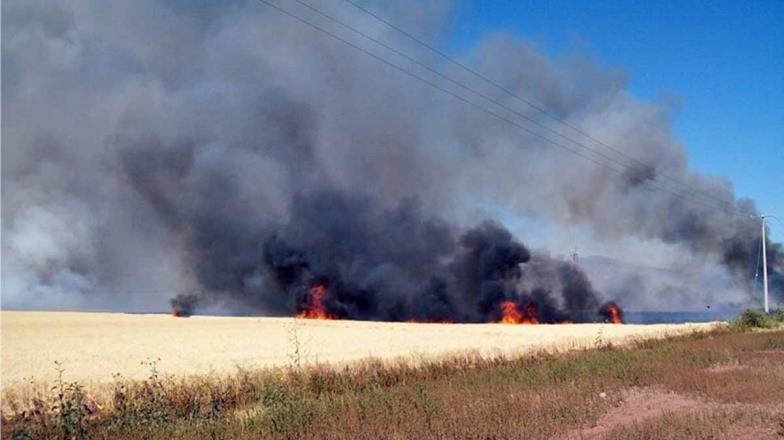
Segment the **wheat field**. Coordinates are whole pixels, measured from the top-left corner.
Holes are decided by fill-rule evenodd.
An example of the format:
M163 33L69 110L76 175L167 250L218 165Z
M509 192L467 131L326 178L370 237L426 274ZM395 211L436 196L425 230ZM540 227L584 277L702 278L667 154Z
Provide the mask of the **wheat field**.
M4 311L0 314L2 330L2 387L7 390L22 384L48 384L57 379L56 360L62 365L64 380L77 380L87 385L111 382L113 372L134 380L149 375L149 367L141 362L155 360L161 373L179 375L229 373L239 368L253 368L322 362L341 363L370 357L386 359L403 357L413 362L434 356L470 351L484 355L511 354L544 350L553 351L588 347L601 343L620 343L631 338L660 337L709 329L717 323L639 325L585 324L531 325L475 324L433 324L312 320L288 318L202 316L179 318L161 314L145 315L114 313L37 312Z

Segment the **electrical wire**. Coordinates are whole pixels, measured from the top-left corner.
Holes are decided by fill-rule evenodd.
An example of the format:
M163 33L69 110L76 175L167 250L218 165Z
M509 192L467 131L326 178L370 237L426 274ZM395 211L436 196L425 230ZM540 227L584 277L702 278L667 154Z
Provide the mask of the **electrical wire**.
M540 113L565 126L596 143L639 165L644 172L651 166L598 139L568 121L553 114L542 106L520 96L489 77L459 61L400 27L367 9L352 0L342 0L346 3L361 11L400 33L421 46L426 48L461 69L479 78L518 101L536 110ZM684 187L689 192L702 195L713 199L722 204L727 204L731 209L736 210L728 202L704 191L694 190L684 183L659 171L658 175L677 185Z
M388 60L387 59L352 42L267 0L258 0L262 3L291 18L296 20L377 60L442 92L491 115L498 119L508 123L525 132L550 144L566 150L587 160L627 177L625 171L592 157L519 124L511 119L477 103L409 70ZM335 18L300 0L294 0L302 5L370 40L447 80L506 110L531 121L531 119L489 97L442 74L434 69L391 47L359 31ZM546 128L557 135L584 149L600 156L628 170L630 167L557 132L537 123L541 127ZM691 195L676 192L667 188L655 184L649 180L641 182L652 188L670 193L677 198L684 198ZM724 210L724 208L707 204L703 200L691 197L692 201L714 211ZM747 214L732 213L747 218Z

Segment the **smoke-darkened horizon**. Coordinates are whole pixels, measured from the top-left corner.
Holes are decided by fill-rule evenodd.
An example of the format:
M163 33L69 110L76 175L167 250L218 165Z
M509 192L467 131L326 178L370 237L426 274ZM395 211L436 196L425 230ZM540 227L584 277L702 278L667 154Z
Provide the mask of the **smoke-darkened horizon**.
M589 320L585 311L612 317L607 301L627 307L757 302L749 296L760 242L759 224L748 217L758 214L753 201L736 197L729 181L689 169L684 146L672 135L673 108L666 102L644 102L628 92L625 74L578 53L551 58L526 41L504 32L490 32L461 55L460 60L586 133L646 165L616 172L567 152L375 60L253 0L209 4L150 0L111 5L85 0L55 6L30 2L3 4L2 304L4 308L84 308L96 303L117 310L166 307L173 297L175 310L291 316L306 308L315 285L330 314L357 319L479 322L502 319L502 302L514 301L525 316L527 304L535 304L539 321ZM646 247L696 261L694 284L720 279L697 298L678 286L654 296L653 280L612 274L597 280L572 263L525 246L541 231L504 226L511 219L532 219L558 228L583 227L592 242L613 244L621 257L632 248ZM425 62L503 104L484 103L448 82L442 86L548 138L547 131L519 117L523 115L598 150L603 148L506 94L435 58L370 18L338 2L314 1L314 5ZM450 18L450 2L383 2L373 8L426 40L437 40ZM784 254L780 243L767 244L772 294L784 301ZM338 34L440 85L443 80L336 27ZM684 183L703 203L670 190L673 179ZM326 28L331 23L293 4L285 6ZM155 291L158 295L132 295L139 291Z

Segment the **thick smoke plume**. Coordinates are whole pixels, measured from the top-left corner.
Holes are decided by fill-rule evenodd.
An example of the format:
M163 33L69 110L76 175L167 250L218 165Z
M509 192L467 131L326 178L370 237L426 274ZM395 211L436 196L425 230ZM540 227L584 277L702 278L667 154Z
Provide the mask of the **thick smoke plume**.
M537 264L551 265L562 274L557 285L540 285L538 280L525 280L536 285L530 290L523 286L524 268L531 258L530 251L499 224L486 222L462 232L440 220L426 216L416 202L405 200L390 210L381 209L369 198L351 198L335 191L319 191L306 196L295 196L288 221L271 226L259 235L258 253L248 253L244 262L222 244L204 254L196 273L200 285L213 295L183 294L170 301L177 315L188 315L199 309L209 309L209 302L221 297L224 308L238 310L249 307L273 314L288 314L312 307L314 287L318 289L326 316L370 320L438 322L482 322L500 320L500 304L505 301L537 304L539 322L593 319L597 312L596 298L585 275L576 268L545 258ZM563 296L563 308L549 292L554 289Z
M614 244L618 257L639 248L700 261L704 273L724 275L733 291L747 292L759 243L759 224L716 205L749 215L757 213L751 200L736 200L729 182L688 170L684 149L671 133L672 111L665 102L642 102L627 92L624 75L577 54L550 59L525 41L504 33L489 33L461 56L462 61L646 165L617 173L556 148L251 0L214 3L146 0L122 3L81 0L60 4L9 2L3 3L2 301L5 308L99 308L121 310L161 310L173 296L175 310L294 315L306 302L313 284L326 286L325 306L337 316L363 319L480 321L497 318L500 302L535 303L540 321L588 320L608 298L633 307L645 286L620 289L610 282L611 299L597 292L579 267L525 247L516 237L546 247L541 227L502 227L529 218L558 229L578 227L589 231L586 242ZM436 41L449 18L448 2L379 2L373 9L425 39ZM338 2L311 2L317 6L432 65L443 65L372 19ZM550 124L540 113L446 65L445 73L544 124ZM782 299L784 263L780 244L768 244L773 293ZM679 179L711 202L701 203L664 191L651 191L651 185L668 186L666 177ZM330 23L288 2L284 6L327 28ZM357 43L414 71L415 67L358 39ZM673 290L652 303L691 303ZM524 126L528 122L502 108L493 109ZM348 40L356 37L335 27Z

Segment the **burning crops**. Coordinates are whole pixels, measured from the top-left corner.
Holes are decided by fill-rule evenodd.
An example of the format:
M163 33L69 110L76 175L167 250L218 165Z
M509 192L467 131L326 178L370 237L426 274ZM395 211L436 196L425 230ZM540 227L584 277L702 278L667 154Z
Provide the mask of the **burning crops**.
M495 322L523 324L577 322L593 322L600 318L598 300L600 296L580 268L571 263L533 253L498 223L486 222L460 233L443 222L425 217L413 207L402 207L393 212L373 211L371 202L346 200L333 194L314 199L303 199L289 223L271 233L264 242L262 258L252 266L257 287L252 287L247 281L220 296L204 294L181 295L170 301L174 310L186 314L234 303L250 305L250 310L274 308L277 314L312 319L352 319L356 320L472 323ZM330 216L322 207L325 198L341 206L340 212ZM376 238L380 233L413 239L384 242ZM309 215L317 210L321 216ZM312 231L312 237L302 231Z
M497 90L486 92L519 116L509 124L350 49L332 43L253 1L226 8L155 0L133 4L133 12L77 1L46 9L34 2L10 2L3 48L8 93L3 93L4 125L13 128L3 140L3 305L7 308L161 309L171 297L175 315L210 313L290 316L313 310L311 287L323 281L323 316L364 320L443 322L496 322L504 301L514 301L525 319L525 303L534 303L538 322L595 321L601 303L611 299L626 307L689 306L746 301L760 234L754 201L737 198L727 181L689 169L686 151L672 132L672 110L666 100L645 102L630 94L617 71L589 58L551 59L520 38L491 32L465 48L463 61L509 90L619 150L636 164L611 173L600 156L590 160L567 152L526 132L542 115ZM662 296L638 277L610 276L601 283L555 255L566 251L559 236L581 231L574 245L606 250L628 262L646 248L660 261L701 261L693 285L708 279L723 287L692 296L677 288ZM410 30L436 33L450 19L442 1L420 14L423 2L376 2L382 16L411 18ZM768 243L768 268L773 296L784 295L784 252L779 244ZM711 201L706 207L675 191L656 191L674 179ZM356 23L359 28L379 29L369 23ZM535 252L519 240L537 244Z
M539 324L540 320L537 305L530 301L520 302L512 300L506 300L499 303L499 317L497 321L490 321L505 324ZM341 319L338 316L329 312L325 303L328 292L327 286L321 282L311 287L304 303L300 307L295 317L302 319L313 319L326 320ZM616 324L623 324L623 313L619 306L613 302L608 302L598 310L598 317L605 322ZM443 318L439 320L419 320L412 318L405 321L413 323L437 323L444 324L455 323L454 318ZM550 321L546 323L568 324L574 322L565 318L560 321ZM188 316L179 311L173 311L173 316Z
M536 313L536 306L532 303L527 304L521 309L518 304L513 301L504 301L500 303L501 313L501 320L498 322L505 324L538 324L539 322Z
M604 305L603 305L599 312L602 317L604 317L607 322L615 324L619 324L623 323L623 313L619 306L613 302L610 302Z
M297 318L316 319L336 319L336 317L327 311L325 303L325 296L327 292L327 286L322 283L317 283L310 287L306 303L297 314Z

